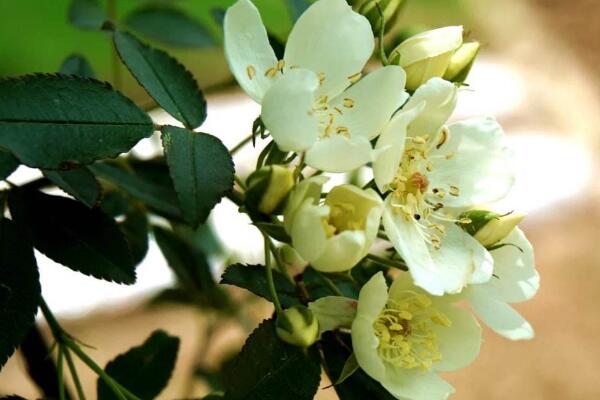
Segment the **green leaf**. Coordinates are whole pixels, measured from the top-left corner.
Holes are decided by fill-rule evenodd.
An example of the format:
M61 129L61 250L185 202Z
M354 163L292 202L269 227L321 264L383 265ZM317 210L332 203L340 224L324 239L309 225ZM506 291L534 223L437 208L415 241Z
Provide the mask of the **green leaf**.
M159 105L175 118L191 129L196 128L202 124L206 117L206 102L203 95L191 73L175 59L163 51L156 49L144 44L131 34L116 30L113 37L115 46L121 59L136 79Z
M342 383L356 372L360 367L353 352L347 359L338 378L334 384L334 385L338 385Z
M296 21L306 10L311 4L308 0L286 0L287 5L291 16L293 21Z
M43 172L46 177L66 193L69 194L90 208L92 208L99 203L101 195L101 189L99 184L91 171L86 167L76 169L63 171L55 171L47 170Z
M113 162L107 163L97 163L91 167L92 171L99 177L106 179L116 185L127 194L140 200L151 209L159 214L168 218L181 218L181 212L178 206L178 202L166 164L161 160L152 160L148 161L141 161L124 166Z
M340 400L394 400L395 398L378 382L369 377L364 371L359 368L342 382L334 386ZM352 352L352 347L349 335L336 332L325 332L322 337L321 344L325 362L325 368L331 380L341 376L347 360L350 356Z
M9 151L0 148L0 179L5 179L11 175L19 166L19 162Z
M151 135L154 130L152 120L130 100L114 90L107 84L91 79L86 79L73 76L36 74L17 78L0 79L0 146L9 150L22 162L30 167L48 169L67 169L79 164L88 164L98 159L111 158L129 150L140 140Z
M28 230L31 235L35 247L51 259L76 271L102 279L119 283L133 284L136 278L135 271L128 245L121 231L115 221L98 208L90 209L77 201L64 197L52 196L39 192L14 189L9 194L8 202L11 214L17 224Z
M221 278L221 284L233 285L250 291L258 296L262 297L269 301L272 301L265 273L265 267L261 265L251 265L235 264L229 266L223 274ZM299 299L295 286L282 274L274 269L273 274L275 287L282 305L285 307L302 304Z
M255 222L254 225L255 225L274 239L280 242L291 243L291 239L285 230L284 226L280 224L265 222Z
M92 67L86 59L82 56L78 54L72 54L63 61L59 73L66 75L75 75L84 78L94 78L95 74Z
M82 30L97 30L101 28L105 20L107 20L107 15L100 5L97 0L72 0L68 12L68 17L71 24Z
M312 400L318 388L321 372L318 351L315 347L304 350L298 347L286 344L276 336L274 320L266 320L250 335L240 353L230 364L225 367L224 375L225 383L227 389L225 399L230 400Z
M186 48L212 48L216 47L216 43L203 25L180 10L172 7L151 5L135 10L125 18L125 22L129 27L145 37L170 46Z
M185 219L194 227L205 221L213 208L221 199L225 195L232 190L234 179L234 169L233 162L228 150L219 139L209 134L194 132L180 128L165 125L162 129L162 142L170 172Z
M40 300L40 290L39 276L32 245L14 223L6 219L0 219L0 321L2 321L2 329L0 329L0 368L4 365L21 341L33 323Z
M141 399L152 399L158 396L168 383L175 365L180 342L178 338L170 335L163 331L159 330L154 332L142 345L132 348L125 353L120 355L106 365L105 372L123 386ZM101 378L98 378L97 396L98 400L109 400L118 399L112 391Z

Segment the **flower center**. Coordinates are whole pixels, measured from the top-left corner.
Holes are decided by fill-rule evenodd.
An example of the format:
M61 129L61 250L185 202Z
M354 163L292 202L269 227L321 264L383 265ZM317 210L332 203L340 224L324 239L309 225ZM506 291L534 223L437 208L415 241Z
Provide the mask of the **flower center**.
M331 237L341 232L348 230L360 230L364 229L364 221L357 213L354 205L347 203L342 203L338 204L330 205L330 212L328 218L324 218L322 222L326 233L327 237Z
M382 359L396 367L409 369L420 368L428 371L434 363L442 359L434 329L435 325L450 327L452 323L447 316L433 308L431 299L427 296L410 291L405 291L396 299L390 299L387 304L374 323L375 334L379 340L378 353Z
M425 240L436 249L441 248L443 235L447 232L442 222L462 223L444 210L444 199L448 196L460 196L460 189L456 186L449 183L432 188L428 176L439 165L441 160L451 160L455 155L451 152L444 154L439 153L431 154L433 149L438 150L448 141L449 131L444 126L433 139L430 135L411 137L407 138L407 142L404 153L394 180L390 185L393 197L392 206L396 212L402 214L407 222L413 220L417 225Z

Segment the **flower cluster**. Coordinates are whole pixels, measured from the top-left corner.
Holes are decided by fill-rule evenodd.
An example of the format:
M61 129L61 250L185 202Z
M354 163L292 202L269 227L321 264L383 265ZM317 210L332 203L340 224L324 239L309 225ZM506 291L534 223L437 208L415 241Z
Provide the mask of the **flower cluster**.
M540 285L531 245L517 225L524 216L515 213L501 214L490 209L510 191L515 177L503 130L494 118L484 117L449 124L463 82L479 49L478 43L463 43L462 27L448 27L421 33L399 44L380 67L368 63L375 48L374 32L385 22L373 17L371 6L369 20L342 0L318 0L300 17L290 33L282 59L277 59L258 11L250 0L238 0L225 15L225 52L234 76L247 94L261 104L261 122L280 152L300 155L296 168L284 163L268 167L268 179L249 178L250 191L257 187L255 208L272 223L281 224L290 240L283 248L294 262L327 274L346 272L370 258L384 265L405 267L409 273L376 273L361 289L358 299L336 296L318 298L306 308L284 310L277 327L283 341L309 346L326 330L350 331L355 359L363 370L397 398L431 400L447 398L454 389L436 374L467 366L477 356L481 342L481 328L470 310L495 332L514 340L532 338L533 328L509 305L532 298ZM362 188L351 183L330 187L332 173L373 174Z

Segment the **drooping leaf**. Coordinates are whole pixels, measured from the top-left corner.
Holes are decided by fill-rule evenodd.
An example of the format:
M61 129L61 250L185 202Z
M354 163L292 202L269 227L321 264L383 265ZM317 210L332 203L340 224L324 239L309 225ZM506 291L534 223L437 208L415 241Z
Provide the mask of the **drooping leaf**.
M191 73L175 59L163 51L144 44L131 34L116 30L113 37L115 46L121 59L140 84L159 105L175 118L191 129L195 129L203 123L206 117L206 102L203 95Z
M342 382L333 386L338 395L341 400L394 400L395 398L378 382L369 377L363 370L358 368ZM325 361L325 369L332 382L342 375L347 360L350 356L352 352L352 348L349 335L336 332L324 332L321 343Z
M148 161L142 161L128 164L132 168L127 168L112 162L108 163L97 163L90 168L97 176L108 180L116 185L127 194L140 200L147 206L160 215L170 218L181 219L181 213L167 166L162 160L152 160Z
M48 169L64 169L78 165L87 164L99 159L112 158L131 149L140 140L153 134L153 123L149 116L135 105L132 101L115 91L107 84L95 80L63 75L46 75L38 74L0 80L0 146L9 150L22 162L30 167Z
M262 297L269 301L272 301L266 277L265 267L261 265L251 265L235 264L229 266L222 275L221 280L221 284L233 285L250 291L258 296ZM275 270L273 272L274 284L282 306L287 307L302 304L299 299L295 286L282 274Z
M234 179L234 172L233 162L228 150L219 139L209 134L194 132L184 129L165 125L162 129L162 141L170 172L185 219L194 227L205 221L213 207L220 201L222 197L232 190Z
M5 179L13 173L17 169L19 165L19 161L8 151L0 148L0 179Z
M104 9L102 8L97 0L72 0L68 12L68 17L71 24L82 30L97 30L101 28L105 20L107 20L107 15Z
M25 235L21 232L14 222L6 219L0 219L0 321L2 321L2 329L0 329L0 368L4 365L19 344L34 322L35 315L40 301L40 290L39 275L32 246Z
M76 169L63 171L57 171L47 170L43 172L45 176L65 192L77 199L90 208L96 206L100 200L101 194L101 189L99 184L91 171L85 167Z
M128 245L116 222L99 208L90 209L78 202L68 198L48 195L40 192L18 190L12 189L9 195L9 206L11 214L17 224L29 231L35 247L51 259L76 271L102 279L119 283L133 284L136 278L135 271Z
M150 5L133 11L133 12L126 17L125 22L130 28L145 37L170 46L188 48L212 48L217 45L205 27L199 22L177 8L164 6Z
M120 355L106 365L105 372L122 385L141 399L152 399L158 396L168 383L175 365L179 346L179 339L159 330L154 332L144 343ZM118 399L112 391L103 380L99 378L97 388L97 399L102 400L109 400Z
M94 78L95 74L92 67L86 59L82 56L78 54L70 54L63 62L60 68L59 73L66 75L76 75L83 78Z
M230 400L312 400L318 388L321 370L317 348L313 347L306 350L286 344L276 336L274 320L267 320L262 323L248 338L239 355L225 367L224 376L226 390L225 399Z

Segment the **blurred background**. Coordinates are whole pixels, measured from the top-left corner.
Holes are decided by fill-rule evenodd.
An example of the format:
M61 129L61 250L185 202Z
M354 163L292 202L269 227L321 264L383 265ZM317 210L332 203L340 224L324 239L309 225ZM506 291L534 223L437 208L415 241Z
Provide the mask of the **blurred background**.
M600 232L600 186L597 182L600 166L597 154L600 147L600 26L593 17L600 15L600 3L594 0L409 0L387 40L395 42L407 32L453 24L464 24L469 39L482 41L483 48L460 98L455 119L484 114L495 115L507 131L519 165L516 188L504 206L529 213L523 227L534 246L543 286L535 299L517 307L536 329L536 339L530 342L509 342L486 329L481 355L472 366L446 377L457 389L456 399L486 399L571 400L600 398L600 313L595 304L600 301L600 255L596 248ZM129 287L101 282L57 266L38 253L44 296L70 333L94 347L88 352L102 365L130 347L141 343L154 329L161 328L183 339L176 371L161 399L201 397L216 385L210 372L227 356L238 349L253 326L272 311L267 303L242 292L232 294L246 299L243 325L203 307L153 300L176 281L156 245L151 243L149 253L138 270L138 283ZM208 118L201 130L215 134L230 148L248 134L260 108L236 88L223 57L220 20L231 0L185 0L175 1L109 0L107 5L112 16L157 47L165 48L191 70L208 97ZM0 0L0 77L58 71L67 56L78 53L88 60L99 79L108 80L149 110L155 106L120 63L115 64L111 43L105 33L79 30L68 23L69 0ZM214 271L218 275L227 260L261 261L260 238L244 218L233 218L237 208L225 200L213 212L210 225L201 229ZM283 0L255 0L275 42L284 42L297 11ZM0 394L16 393L33 399L40 393L28 378L22 358L17 352L0 374ZM154 15L153 10L175 7L190 19L172 26ZM238 173L244 177L259 151L249 147L235 156ZM150 157L157 149L152 139L141 142L135 150L140 157ZM84 368L80 369L89 398L95 397L95 377ZM34 172L20 166L13 179L22 182L32 179ZM336 399L333 389L320 390L318 399ZM156 120L168 121L166 114L155 112ZM156 28L146 29L150 20Z

